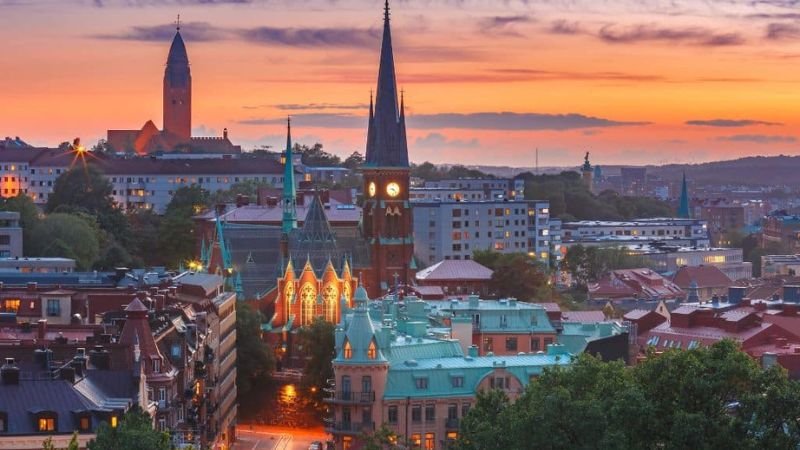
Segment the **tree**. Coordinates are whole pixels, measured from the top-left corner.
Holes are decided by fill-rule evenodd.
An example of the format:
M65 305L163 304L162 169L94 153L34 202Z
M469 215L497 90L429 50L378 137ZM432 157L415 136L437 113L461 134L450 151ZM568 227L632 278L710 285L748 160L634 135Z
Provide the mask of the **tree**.
M505 450L523 447L515 447L510 439L510 401L504 391L494 389L489 391L482 391L478 392L475 404L462 419L455 447L458 450Z
M732 341L721 341L711 346L688 350L668 350L658 355L651 351L646 360L633 368L625 367L621 361L604 362L585 354L578 356L571 365L548 368L528 385L522 396L509 407L499 398L479 398L475 407L462 421L457 448L492 448L498 443L509 449L541 448L546 449L724 449L797 448L800 442L800 383L788 379L785 370L777 366L764 370Z
M196 252L196 246L194 238L195 227L192 217L204 209L208 199L208 193L202 187L195 185L178 188L167 206L165 213L160 222L158 237L161 259L165 264L175 267L188 260L193 259Z
M34 228L32 232L32 247L30 251L31 256L54 257L63 257L75 259L77 267L82 270L90 269L99 256L100 248L97 232L85 219L75 215L59 213L53 213L40 221Z
M342 164L344 168L345 167L351 170L355 170L360 168L364 162L364 158L362 154L356 151L346 158Z
M102 422L97 430L95 439L91 440L87 446L87 450L169 450L171 447L169 433L155 431L152 426L152 418L136 406L123 415L116 428L111 427L107 422Z
M40 212L33 200L25 194L18 194L17 196L4 199L0 203L0 210L18 212L20 215L20 226L23 230L23 253L27 256L32 244L32 233L33 229L38 223L40 219Z
M234 184L227 190L220 190L208 196L207 204L209 207L213 207L218 204L225 203L231 203L236 201L238 196L246 196L255 201L258 194L258 189L266 187L271 187L271 184L267 182L251 180L248 180Z
M131 239L133 250L132 256L140 261L146 266L151 266L163 265L164 261L161 257L159 242L159 231L162 218L151 210L137 210L127 215L131 230Z
M308 389L316 388L317 397L321 398L322 390L327 384L327 380L334 377L332 362L335 356L334 325L317 316L312 323L299 329L298 334L298 347L308 358L303 375L302 386Z
M301 160L304 165L315 167L326 167L339 166L341 163L341 159L336 155L323 151L323 144L317 143L310 147L303 145L295 144L294 148L294 152L302 154Z
M614 270L651 267L652 263L640 255L632 255L622 248L616 247L602 247L575 245L569 248L565 257L562 261L562 269L568 271L579 286L583 287L587 286L589 282L596 281L604 276L610 271Z
M490 286L491 291L496 295L502 297L513 297L525 301L535 299L546 299L550 297L548 276L543 267L524 253L505 254L489 250L485 251L478 250L473 253L473 260L493 270Z
M252 390L255 384L268 378L274 367L274 356L261 339L261 325L263 321L263 317L260 312L252 308L249 304L241 302L237 307L237 319L236 323L237 331L237 381L238 395L240 399L246 397Z
M55 182L52 193L49 197L46 207L47 213L58 212L64 212L68 213L83 212L96 216L99 227L111 234L115 240L127 248L130 246L129 238L130 234L127 221L122 211L115 205L112 195L112 185L99 169L92 165L80 165L69 170L58 177Z
M371 433L365 433L360 436L359 441L361 442L363 450L393 450L399 448L397 445L400 439L398 435L391 430L384 422L378 429Z

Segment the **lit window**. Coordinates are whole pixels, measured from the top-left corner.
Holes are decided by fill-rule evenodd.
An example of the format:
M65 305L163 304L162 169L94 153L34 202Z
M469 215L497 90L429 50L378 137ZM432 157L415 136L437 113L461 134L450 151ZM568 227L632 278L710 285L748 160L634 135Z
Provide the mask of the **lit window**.
M3 301L3 310L6 312L11 312L15 313L19 310L21 302L20 299L7 299Z
M369 345L368 349L367 354L368 359L373 360L377 358L377 348L374 340L372 340Z
M347 340L344 345L343 352L344 359L352 359L352 349L351 344Z
M80 431L90 431L91 421L89 416L82 416L81 418L80 416L79 427Z
M38 420L38 431L43 432L51 431L55 431L56 426L54 417L40 417Z
M112 415L110 419L110 425L112 428L116 428L118 424L118 418L116 415Z

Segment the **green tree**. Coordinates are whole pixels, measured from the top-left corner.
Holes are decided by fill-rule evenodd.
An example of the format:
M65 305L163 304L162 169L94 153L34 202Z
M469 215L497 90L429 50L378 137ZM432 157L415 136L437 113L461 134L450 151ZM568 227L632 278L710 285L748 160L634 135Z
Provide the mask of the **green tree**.
M490 286L491 292L500 297L513 297L525 301L536 299L545 300L550 298L549 277L544 267L524 253L517 253L505 254L488 250L478 250L473 253L473 260L493 270Z
M305 165L315 167L326 167L339 166L341 163L341 159L337 156L323 150L323 144L317 143L310 147L303 145L297 144L293 147L294 152L302 154L302 163Z
M158 432L153 429L151 417L136 406L124 414L116 428L110 427L107 422L102 422L98 427L95 438L88 443L87 450L167 450L171 448L169 434L164 432Z
M641 256L631 254L623 248L615 247L602 247L575 245L570 246L562 262L562 269L568 271L579 286L584 287L589 283L598 280L613 270L651 267L653 263Z
M302 383L303 387L307 389L315 388L318 399L322 397L322 390L327 384L327 380L334 377L332 362L335 356L335 348L334 335L335 325L318 317L309 325L298 329L298 347L308 358L305 368Z
M394 432L383 422L378 429L371 433L362 434L359 439L362 444L362 450L394 450L399 448L397 445L401 438Z
M246 397L252 390L254 385L267 379L274 368L274 356L261 339L261 325L263 321L263 315L246 303L240 302L237 306L237 319L236 323L237 331L237 381L238 395L240 399Z
M240 195L249 197L252 202L255 202L260 188L271 187L271 184L267 182L251 180L247 180L245 181L233 184L228 190L220 190L208 196L207 206L212 207L218 204L225 203L232 203L236 201L238 196Z
M353 170L359 169L364 163L364 158L362 154L357 151L355 151L343 161L342 165L347 168Z
M511 406L510 401L504 391L494 389L489 391L482 391L478 392L475 404L462 419L458 436L455 446L456 450L505 450L523 448L516 446L511 439L511 417L509 413ZM537 448L532 446L526 448Z
M196 253L196 243L194 238L195 230L195 225L192 219L193 216L203 211L208 199L208 193L201 186L194 185L178 188L166 209L165 213L160 222L158 240L160 251L160 259L166 264L175 268L185 261L193 259Z
M77 267L81 270L89 270L99 256L100 248L97 230L87 223L85 219L75 215L59 213L53 213L40 221L34 228L32 232L32 247L30 251L31 256L54 257L63 257L75 259Z
M625 367L622 362L602 362L586 354L580 355L568 366L548 368L528 385L522 396L512 405L508 406L498 399L483 405L480 399L461 424L459 448L494 448L496 442L508 449L688 449L749 449L776 448L793 449L800 445L800 383L788 379L785 369L777 367L764 370L732 341L721 341L711 346L688 350L669 350L657 355L652 351L646 360L633 368Z
M151 267L164 264L164 260L161 257L159 242L159 233L161 222L161 216L157 215L151 210L137 210L127 215L131 230L131 239L133 250L132 256L142 262L143 265Z
M25 194L20 194L16 196L4 199L0 203L0 210L18 212L20 215L20 226L23 230L23 253L28 256L32 243L32 233L33 229L38 223L40 219L40 212L33 200Z

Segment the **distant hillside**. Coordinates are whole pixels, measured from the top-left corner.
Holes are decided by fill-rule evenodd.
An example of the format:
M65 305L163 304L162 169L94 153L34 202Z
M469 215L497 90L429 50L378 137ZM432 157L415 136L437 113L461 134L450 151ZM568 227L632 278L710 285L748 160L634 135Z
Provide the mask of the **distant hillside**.
M800 156L781 156L764 157L760 156L742 158L734 160L695 164L673 164L662 166L647 166L648 172L660 176L665 179L679 179L684 171L693 183L706 184L736 184L770 186L786 185L796 187L800 186Z

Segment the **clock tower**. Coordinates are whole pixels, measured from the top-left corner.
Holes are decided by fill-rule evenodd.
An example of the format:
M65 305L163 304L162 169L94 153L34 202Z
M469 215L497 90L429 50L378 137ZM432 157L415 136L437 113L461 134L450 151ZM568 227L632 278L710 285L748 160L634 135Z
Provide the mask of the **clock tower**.
M388 0L385 1L384 24L377 89L374 101L370 98L370 106L365 163L363 167L364 190L363 223L363 233L370 246L371 266L370 275L364 273L361 281L372 296L380 295L394 287L395 281L410 285L413 275L413 224L409 199L410 169L409 165L403 100L401 95L399 104L392 49Z

